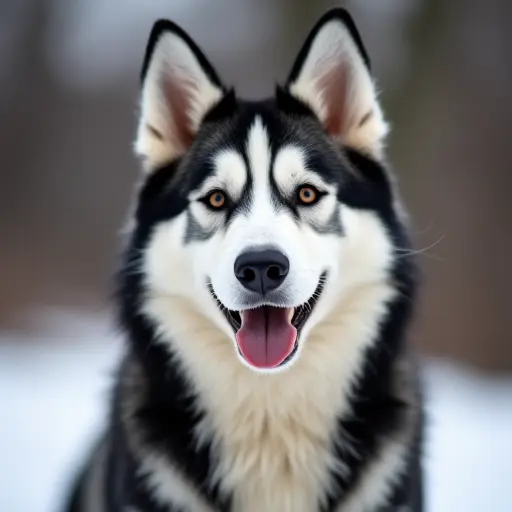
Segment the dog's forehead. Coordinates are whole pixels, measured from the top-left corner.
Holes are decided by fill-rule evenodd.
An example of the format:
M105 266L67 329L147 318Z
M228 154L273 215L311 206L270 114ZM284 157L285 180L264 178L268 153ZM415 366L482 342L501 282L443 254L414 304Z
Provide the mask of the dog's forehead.
M333 145L314 118L298 115L292 116L279 110L275 99L250 102L240 101L232 115L205 124L199 134L197 142L184 166L180 178L176 183L193 200L215 189L223 189L234 202L243 206L245 212L257 198L271 203L275 206L288 204L287 200L293 195L297 186L307 184L323 189L335 190L343 183L344 165L343 151L333 150Z
M218 147L211 154L215 174L221 178L244 183L249 182L252 189L255 185L271 181L289 180L306 168L319 142L319 136L315 133L308 134L306 130L301 130L301 121L293 121L285 118L275 109L264 102L255 106L245 107L237 118L227 123L228 129L224 138L219 140Z

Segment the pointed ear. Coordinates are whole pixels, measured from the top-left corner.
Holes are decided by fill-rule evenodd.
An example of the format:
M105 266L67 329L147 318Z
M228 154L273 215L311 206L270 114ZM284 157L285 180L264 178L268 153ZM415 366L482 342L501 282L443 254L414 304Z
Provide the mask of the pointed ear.
M151 169L183 154L191 144L205 115L222 99L225 90L215 71L201 51L187 34L173 22L166 20L159 20L154 25L149 38L141 76L142 83L140 116L135 147L136 153L143 158L145 169Z
M327 12L317 23L310 33L297 58L286 85L288 92L309 106L320 120L329 134L349 146L363 151L377 157L381 155L388 128L377 100L377 93L371 76L369 60L357 29L349 13L343 9L336 8Z

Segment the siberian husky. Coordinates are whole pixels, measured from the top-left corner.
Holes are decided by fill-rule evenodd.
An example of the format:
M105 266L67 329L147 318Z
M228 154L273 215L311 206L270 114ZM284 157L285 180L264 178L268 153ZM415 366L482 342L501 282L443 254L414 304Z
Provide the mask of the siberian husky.
M135 145L143 170L118 276L117 305L127 347L114 386L109 427L77 483L68 510L87 512L322 512L422 511L422 403L418 372L405 340L416 296L416 270L410 254L407 220L386 162L385 145L388 130L370 68L369 59L352 18L344 9L328 11L311 30L284 84L278 86L273 97L260 101L244 101L224 83L193 40L173 22L161 19L153 26L143 63L139 122Z

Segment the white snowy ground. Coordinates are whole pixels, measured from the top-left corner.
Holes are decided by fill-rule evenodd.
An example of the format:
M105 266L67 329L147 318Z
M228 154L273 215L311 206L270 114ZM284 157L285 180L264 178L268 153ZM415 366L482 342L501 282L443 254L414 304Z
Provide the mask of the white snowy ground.
M0 474L0 512L57 512L65 487L82 455L102 425L111 373L120 347L113 330L104 318L81 313L47 311L35 317L29 328L19 331L0 331ZM442 362L429 361L426 365L429 402L430 437L427 446L427 482L428 512L512 512L512 379L490 380ZM40 343L30 343L36 337Z

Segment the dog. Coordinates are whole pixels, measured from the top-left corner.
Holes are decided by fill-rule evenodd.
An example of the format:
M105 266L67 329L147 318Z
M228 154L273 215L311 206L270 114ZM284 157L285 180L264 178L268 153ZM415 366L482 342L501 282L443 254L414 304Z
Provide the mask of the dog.
M116 376L108 429L89 458L67 505L72 512L323 512L423 511L422 441L424 420L420 368L406 338L417 298L418 270L412 255L409 222L386 158L387 123L382 111L367 52L351 15L340 7L323 14L310 31L284 84L277 86L275 96L261 101L244 101L222 81L199 47L184 30L169 20L158 20L151 31L142 68L140 114L134 149L141 159L142 173L117 275L116 304L126 348Z

